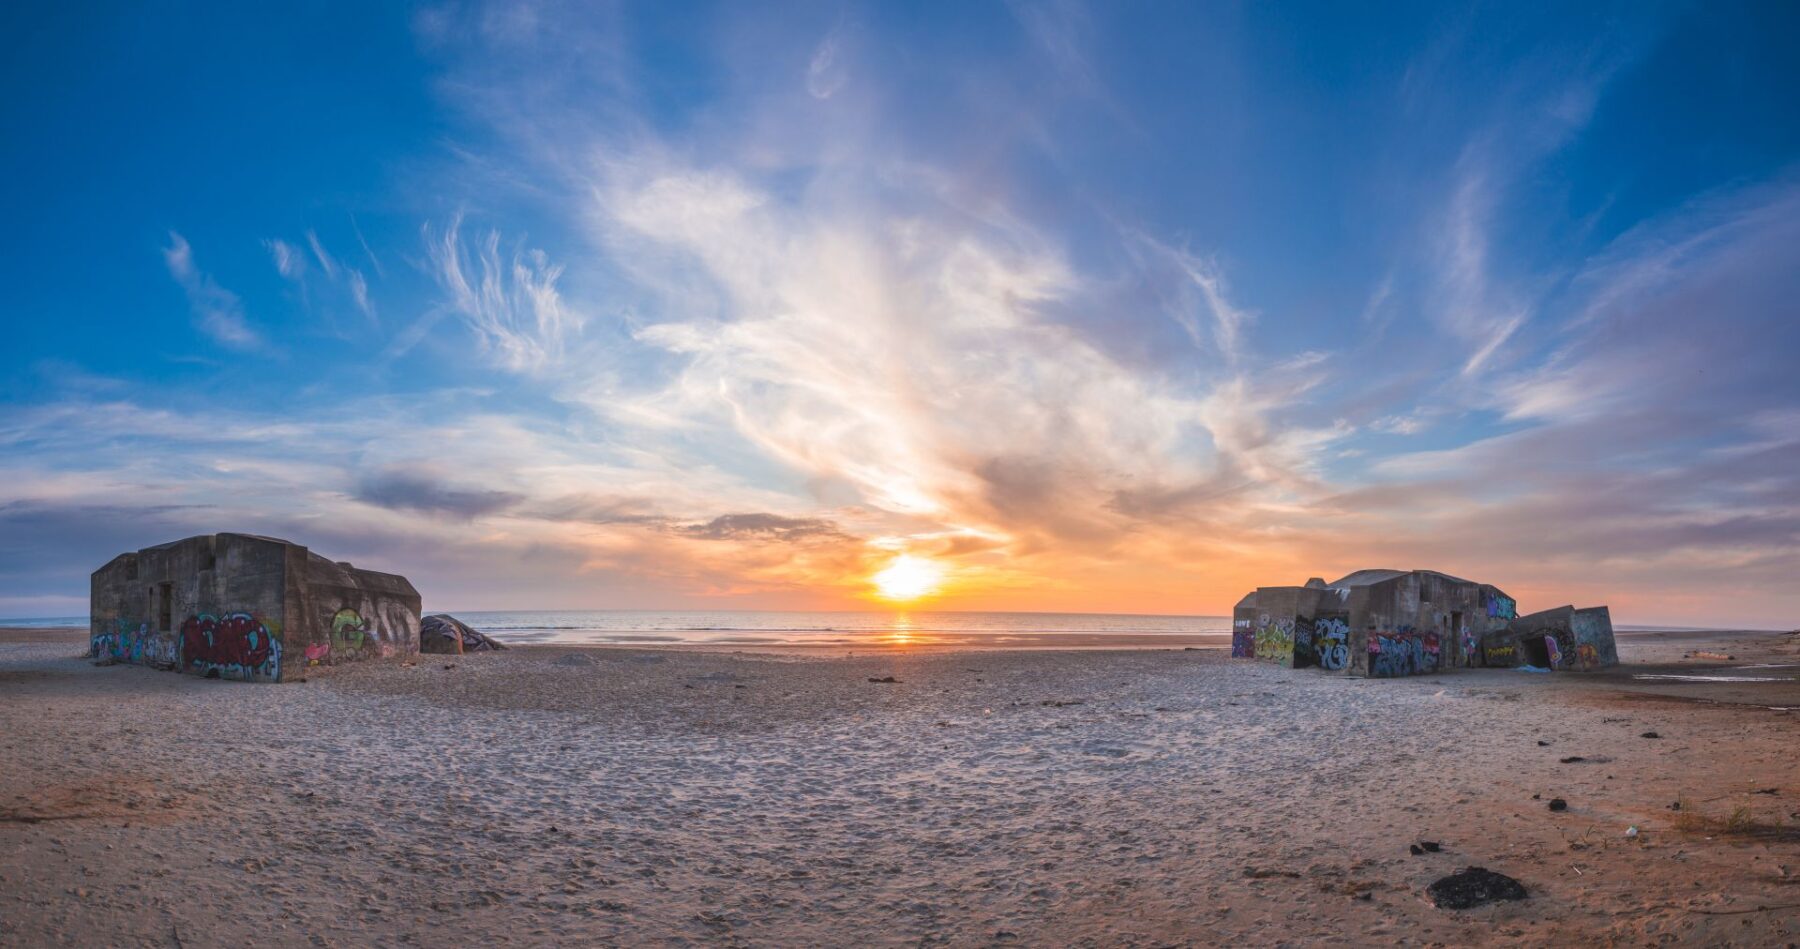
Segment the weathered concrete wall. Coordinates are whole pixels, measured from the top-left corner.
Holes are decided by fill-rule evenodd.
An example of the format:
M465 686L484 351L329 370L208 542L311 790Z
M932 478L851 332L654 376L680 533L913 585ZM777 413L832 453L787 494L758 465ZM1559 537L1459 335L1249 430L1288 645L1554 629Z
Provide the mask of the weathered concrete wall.
M1330 585L1314 580L1303 586L1261 587L1241 600L1233 612L1233 656L1257 658L1295 667L1313 666L1365 676L1389 676L1433 673L1448 668L1480 665L1484 663L1483 636L1507 628L1515 612L1514 601L1497 588L1430 571L1361 570Z
M1436 673L1444 669L1476 665L1481 662L1481 634L1493 624L1489 616L1490 591L1497 593L1496 588L1429 571L1414 572L1354 588L1350 599L1352 632L1350 645L1351 673L1379 677Z
M1509 623L1508 628L1489 637L1489 651L1511 645L1517 658L1516 664L1529 664L1557 670L1585 671L1618 664L1618 656L1608 608L1598 607L1579 609L1567 605L1515 618Z
M91 655L198 674L266 681L280 681L283 658L281 632L285 611L286 543L241 533L193 537L119 556L91 576Z
M1616 665L1619 659L1608 606L1577 609L1571 615L1571 626L1575 637L1578 667L1584 670Z
M288 542L252 535L226 533L193 537L121 555L91 575L90 655L202 675L260 681L281 681L309 664L417 652L420 597L405 578L336 564Z
M1238 602L1233 614L1233 656L1260 659L1294 667L1317 666L1354 675L1380 677L1436 673L1446 669L1479 665L1503 667L1531 664L1557 669L1588 670L1618 663L1618 655L1607 607L1579 609L1567 606L1519 617L1515 600L1493 585L1470 582L1434 571L1360 570L1329 585L1315 578L1303 586L1261 587Z
M356 568L307 552L291 573L289 597L296 623L289 629L291 641L309 666L419 653L421 598L405 577Z
M1233 617L1232 649L1230 654L1235 658L1254 658L1254 631L1259 616L1256 599L1256 593L1252 592L1241 599L1234 608Z
M1295 668L1317 666L1338 670L1345 667L1348 611L1345 605L1350 591L1321 586L1259 588L1234 610L1233 655L1258 658Z

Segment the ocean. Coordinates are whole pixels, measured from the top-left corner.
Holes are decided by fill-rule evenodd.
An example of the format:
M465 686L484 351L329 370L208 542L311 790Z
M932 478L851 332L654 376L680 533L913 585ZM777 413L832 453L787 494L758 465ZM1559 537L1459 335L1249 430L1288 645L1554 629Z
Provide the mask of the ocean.
M594 611L471 611L454 613L459 619L503 642L566 644L808 646L903 645L984 645L1019 647L1185 646L1230 643L1230 617L1073 613L886 611L800 612L750 611Z
M1078 613L939 611L854 611L826 612L730 611L579 610L575 611L458 611L452 615L505 643L620 645L829 646L882 645L985 645L997 647L1088 648L1160 646L1229 645L1231 625L1230 617ZM0 619L0 627L88 627L87 616Z

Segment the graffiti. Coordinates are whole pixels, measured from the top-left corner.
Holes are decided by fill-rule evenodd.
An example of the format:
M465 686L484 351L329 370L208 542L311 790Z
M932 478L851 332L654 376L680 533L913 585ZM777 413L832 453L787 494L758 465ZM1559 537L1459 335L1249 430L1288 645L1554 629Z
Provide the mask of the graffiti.
M1593 652L1592 665L1583 668L1595 668L1612 665L1618 662L1616 643L1612 634L1610 620L1605 609L1575 610L1570 618L1573 640L1577 645L1578 656L1583 646L1589 647Z
M148 623L140 623L135 626L124 620L117 620L115 632L98 634L90 638L91 655L97 658L109 658L115 661L145 665L161 668L173 668L178 664L177 643L174 635L152 631Z
M1281 620L1267 623L1255 633L1255 658L1291 663L1293 659L1295 641L1293 620Z
M1579 643L1576 647L1576 667L1584 671L1598 668L1600 664L1600 656L1598 651L1591 643Z
M1484 665L1498 667L1504 666L1509 667L1517 664L1517 647L1512 643L1488 645L1484 649Z
M1235 658L1255 658L1255 635L1253 631L1247 628L1233 630L1231 655Z
M1291 655L1291 664L1295 669L1315 664L1314 647L1314 621L1304 618L1297 618L1293 625L1293 647Z
M378 656L387 657L403 651L412 652L417 650L418 617L399 604L385 599L375 599L372 604L365 600L361 610L347 606L337 610L329 619L330 628L328 652L319 659L332 662Z
M1314 653L1319 665L1325 669L1335 671L1343 670L1348 663L1348 626L1344 619L1333 617L1314 620L1313 629Z
M331 648L328 643L315 643L305 646L304 655L310 665L319 665L329 659Z
M1248 617L1234 618L1231 654L1233 658L1254 658L1254 641L1253 620Z
M1489 593L1487 600L1487 615L1492 618L1509 619L1516 618L1516 601L1499 593Z
M337 611L333 618L330 639L330 655L340 659L355 658L374 642L374 637L369 634L367 623L355 609L344 608Z
M1563 653L1559 646L1556 637L1552 635L1545 635L1544 639L1550 668L1555 669L1562 667L1563 659Z
M1460 637L1462 651L1461 656L1463 666L1473 666L1478 656L1478 650L1476 638L1471 630L1466 626L1461 630Z
M207 614L198 614L187 619L181 627L181 657L187 669L211 675L231 675L246 679L278 679L280 675L281 646L265 624L249 613L237 612L218 617Z
M1414 634L1404 628L1397 633L1372 635L1369 640L1369 655L1370 675L1379 677L1402 676L1435 672L1439 668L1440 642L1436 633Z

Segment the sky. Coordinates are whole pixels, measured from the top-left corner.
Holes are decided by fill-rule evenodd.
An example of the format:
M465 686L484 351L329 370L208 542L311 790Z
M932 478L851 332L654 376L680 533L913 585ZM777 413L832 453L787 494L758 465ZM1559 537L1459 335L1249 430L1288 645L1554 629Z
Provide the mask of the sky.
M1608 603L1617 622L1794 628L1800 613L1800 5L1100 4L1031 3L10 4L1 13L0 182L9 234L0 267L0 617L84 613L89 573L120 551L217 530L270 534L415 581L429 609L853 609L879 606L869 579L903 555L942 574L933 608L1222 614L1247 590L1372 567L1428 568L1500 585L1528 609Z

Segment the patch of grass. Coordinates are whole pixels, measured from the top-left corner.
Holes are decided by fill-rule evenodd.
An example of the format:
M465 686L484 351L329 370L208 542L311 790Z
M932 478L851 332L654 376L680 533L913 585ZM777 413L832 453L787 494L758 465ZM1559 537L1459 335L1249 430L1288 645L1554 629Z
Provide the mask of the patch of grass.
M1696 802L1684 793L1678 796L1676 813L1673 818L1673 829L1685 834L1706 836L1786 841L1800 841L1800 824L1783 814L1762 815L1749 803L1734 803L1726 814L1709 813L1701 807L1705 802Z

